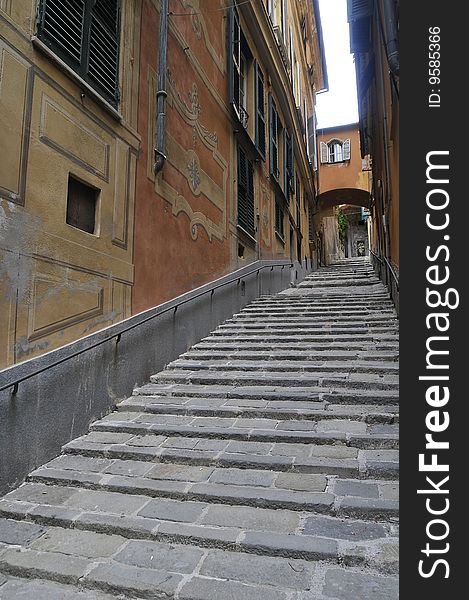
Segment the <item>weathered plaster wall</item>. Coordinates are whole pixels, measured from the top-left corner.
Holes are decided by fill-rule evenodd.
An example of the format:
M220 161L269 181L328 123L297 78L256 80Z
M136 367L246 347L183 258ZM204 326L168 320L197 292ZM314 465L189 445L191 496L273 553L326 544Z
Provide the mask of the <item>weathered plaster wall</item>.
M121 73L127 84L122 88L121 123L82 88L77 79L57 68L56 63L33 45L30 38L35 34L36 3L26 0L0 3L0 140L2 155L0 162L0 368L50 350L128 316L131 310L130 291L133 281L133 211L136 165L139 142L136 130L135 74L132 70L138 63L139 1L133 0L126 3L122 18ZM94 235L66 224L68 179L70 175L99 190Z

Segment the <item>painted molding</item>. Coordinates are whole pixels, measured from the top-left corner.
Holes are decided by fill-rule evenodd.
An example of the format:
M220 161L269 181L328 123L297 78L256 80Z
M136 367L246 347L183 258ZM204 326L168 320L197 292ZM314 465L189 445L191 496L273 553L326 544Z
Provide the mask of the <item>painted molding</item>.
M109 181L109 161L110 149L109 144L105 143L101 138L89 129L82 123L78 121L60 105L43 93L41 101L41 111L39 129L39 137L40 141L49 146L64 156L98 177L108 183ZM90 143L94 145L96 149L101 148L102 155L100 163L93 164L82 156L80 156L70 147L66 147L64 142L54 138L54 134L48 128L53 118L51 114L55 114L55 118L62 119L62 124L59 131L63 135L67 128L76 128L82 137L87 137ZM88 153L91 148L85 148L83 143L80 147ZM73 139L72 135L69 140Z
M168 73L168 106L176 110L183 120L193 131L193 148L184 148L168 132L167 139L167 162L185 177L193 196L202 195L217 208L221 211L221 221L216 223L201 211L193 208L188 198L183 195L164 179L164 170L155 177L152 167L152 161L148 161L148 177L154 182L155 192L172 205L172 215L177 216L182 212L188 216L190 233L193 240L197 239L199 226L205 230L210 240L214 237L222 241L226 236L226 185L228 174L228 164L218 149L218 134L209 130L200 120L202 109L199 102L197 85L193 83L187 94L188 102L184 100L176 88L176 84L170 73ZM221 170L223 182L222 188L201 168L199 155L193 150L198 139L211 152L213 159ZM150 67L148 76L149 90L149 121L148 148L149 156L153 156L153 141L155 137L155 122L157 75Z

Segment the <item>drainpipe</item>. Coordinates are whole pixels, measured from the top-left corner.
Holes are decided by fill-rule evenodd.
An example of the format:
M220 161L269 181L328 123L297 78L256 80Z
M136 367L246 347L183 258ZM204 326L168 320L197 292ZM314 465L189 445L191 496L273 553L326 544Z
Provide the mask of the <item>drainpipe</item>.
M385 92L385 76L384 69L381 69L380 77L377 78L379 83L379 90L381 98L382 110L383 112L382 127L384 158L385 194L382 194L383 202L383 208L382 216L384 219L384 253L385 257L391 260L391 244L389 226L389 214L392 202L392 192L388 138L389 129L388 125L387 110ZM382 47L380 44L379 51L379 64L382 65ZM385 5L393 1L391 0L385 0ZM386 45L383 39L384 50L387 51ZM379 11L376 18L380 21Z
M385 40L387 58L391 73L395 76L399 76L399 60L398 39L396 18L395 5L395 0L383 0L384 16L384 25L386 33L386 42Z
M154 170L155 174L159 173L163 168L166 158L165 150L166 132L166 100L167 96L166 85L167 58L168 20L168 4L169 0L160 0L160 16L159 37L158 90L156 95L157 103L156 132L156 145L154 149Z

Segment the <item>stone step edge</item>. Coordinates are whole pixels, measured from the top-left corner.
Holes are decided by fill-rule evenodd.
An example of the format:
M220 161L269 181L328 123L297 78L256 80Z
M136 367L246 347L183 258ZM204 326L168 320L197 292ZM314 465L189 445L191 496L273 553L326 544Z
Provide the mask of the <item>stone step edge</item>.
M351 390L342 389L340 393L336 391L331 393L330 389L322 389L306 390L302 388L280 388L282 392L277 391L270 393L266 391L256 393L251 390L245 392L231 385L232 389L222 391L218 389L214 390L218 397L229 399L263 399L267 401L315 401L319 403L327 402L332 405L349 404L379 406L383 404L399 405L399 395L395 393L391 395L381 395L390 390L376 390L371 393L366 393L366 390ZM221 386L201 386L194 385L192 390L164 389L158 390L159 395L166 398L190 397L194 398L215 397L211 390L199 388L204 387L212 388ZM133 397L142 396L155 396L155 391L138 391L142 388L137 388L133 393ZM358 394L357 391L363 392Z
M363 480L370 477L385 480L398 480L399 466L398 461L382 461L377 463L373 461L366 465L360 465L358 459L317 457L294 461L292 457L264 455L217 452L215 456L210 456L209 452L197 451L169 448L133 447L120 444L112 444L105 448L100 444L83 441L72 441L62 447L62 452L66 454L81 455L96 458L131 460L160 463L174 463L201 466L229 467L242 469L273 470L283 472L336 475L347 478Z
M131 495L136 494L151 498L166 498L187 501L205 502L211 504L216 504L296 511L339 518L350 518L355 520L387 522L399 516L399 502L378 498L373 499L354 496L342 496L329 492L303 492L289 489L213 484L202 482L186 482L152 479L139 476L108 475L100 473L86 473L65 469L39 467L26 478L28 482L112 492Z
M302 388L309 385L315 389L316 394L329 393L336 389L375 391L398 391L399 381L383 382L379 381L353 380L333 378L331 373L311 374L309 381L304 377L302 382L298 378L290 377L291 381L287 383L280 377L286 374L276 371L268 372L261 385L268 387L287 388ZM244 387L259 386L259 379L249 373L256 373L247 371L248 377L238 379L244 372L234 371L217 371L200 373L196 371L179 372L175 369L168 369L150 377L150 383L212 385L230 385L236 387ZM272 373L278 374L278 378L272 378ZM221 374L227 373L226 378Z
M249 362L240 359L222 360L217 364L209 359L192 360L180 358L168 364L165 368L166 371L179 370L195 371L226 372L236 371L251 372L262 372L309 373L314 374L317 372L322 373L324 369L327 374L340 373L346 371L349 373L370 374L395 374L399 372L399 365L382 365L374 363L367 365L351 365L344 362L340 365L316 364L312 361L308 364L307 362L303 363L299 361L290 361L292 364L284 364L288 361L281 361L273 359L269 361L264 361L253 359Z
M153 414L161 414L188 416L200 416L217 417L220 413L225 417L271 418L275 416L281 420L309 420L316 421L333 419L342 420L353 420L373 424L396 424L400 421L398 413L384 411L373 413L341 413L336 414L331 410L322 410L267 407L266 408L225 406L216 407L192 405L188 406L176 403L172 404L153 402L155 403L144 403L137 400L148 396L133 396L116 405L117 412L145 412ZM184 398L189 401L194 398ZM367 409L371 405L364 405Z
M350 447L364 449L398 449L400 437L396 434L363 434L343 432L313 432L282 430L247 429L239 428L209 427L173 426L152 424L146 427L141 423L134 423L123 421L97 421L90 426L91 431L128 433L138 435L163 435L169 437L196 438L207 439L283 443L301 443L330 446L343 445Z
M323 561L330 564L355 567L359 566L368 568L377 573L388 575L398 574L396 567L382 564L373 558L373 545L369 544L365 555L358 545L354 548L353 541L347 544L330 538L308 536L308 541L297 535L288 535L254 531L243 532L233 539L222 535L227 531L220 528L219 532L210 529L211 538L204 536L203 527L185 526L178 527L166 522L149 530L144 529L145 525L150 528L151 523L142 523L142 527L138 532L132 529L131 521L123 518L119 524L117 519L96 519L94 513L84 513L81 520L68 518L55 519L51 517L45 518L38 515L27 515L27 521L39 524L99 533L114 534L132 540L140 539L166 543L232 551L265 556L290 558L311 561ZM6 553L0 555L0 571L14 576L45 579L66 584L80 585L89 589L110 590L109 583L86 579L86 573L79 577L70 573L59 573L50 567L33 565L29 566L8 562ZM138 588L122 587L112 585L112 591L121 594L131 593L131 598L166 598L170 600L175 598L174 594L168 595L164 592L155 596L156 589L146 592ZM87 559L93 565L103 564L105 560ZM12 520L24 520L11 515ZM146 570L133 567L135 572ZM44 554L55 554L50 552Z

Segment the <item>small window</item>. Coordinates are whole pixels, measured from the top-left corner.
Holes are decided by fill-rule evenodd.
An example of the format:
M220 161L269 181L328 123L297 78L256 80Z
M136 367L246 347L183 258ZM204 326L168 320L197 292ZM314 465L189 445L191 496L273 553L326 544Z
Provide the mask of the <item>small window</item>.
M343 150L342 143L337 141L333 142L329 145L329 162L342 162L343 158Z
M336 139L327 142L321 142L321 163L336 163L345 161L350 160L350 139L343 141Z
M279 201L275 201L275 230L282 239L284 239L284 211Z
M96 210L98 197L100 190L92 187L77 180L70 175L68 185L67 210L66 220L67 224L91 234L95 233Z

